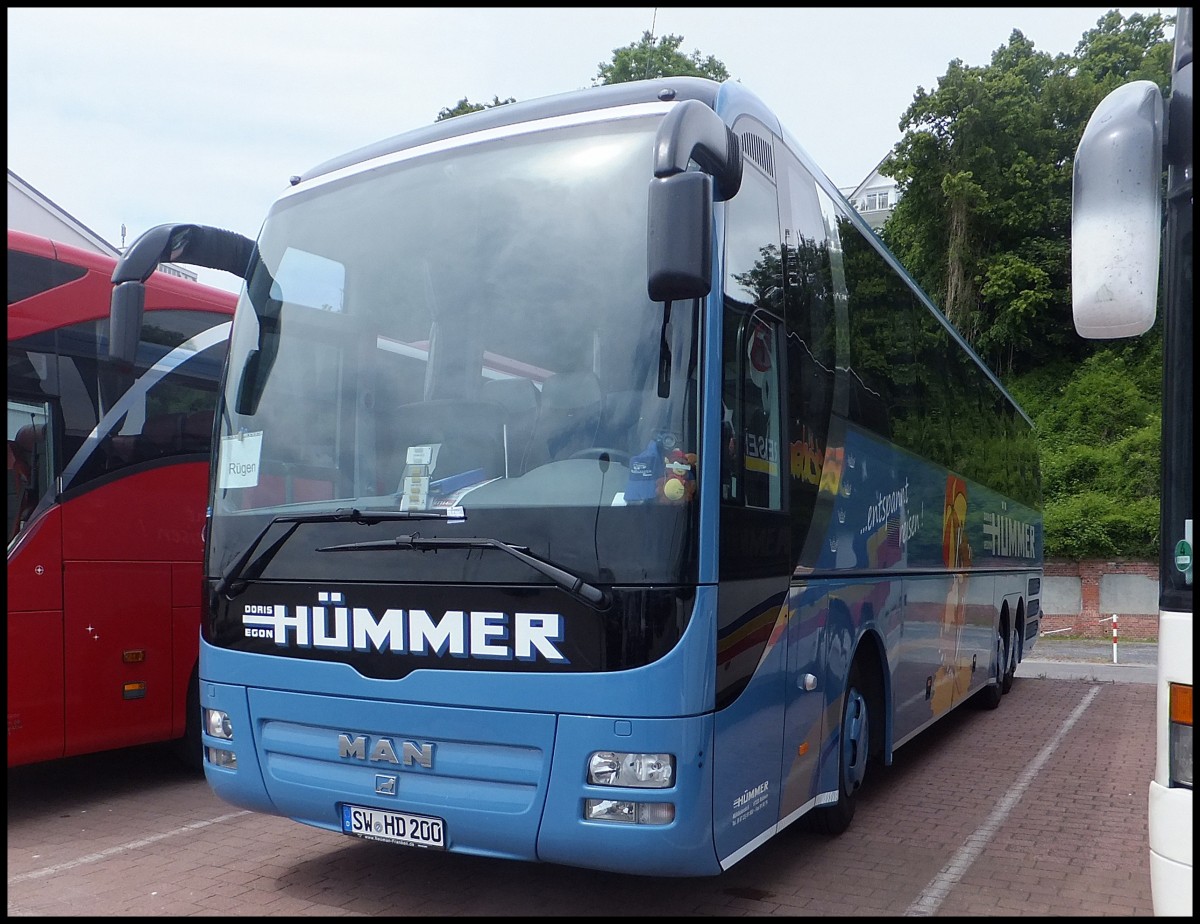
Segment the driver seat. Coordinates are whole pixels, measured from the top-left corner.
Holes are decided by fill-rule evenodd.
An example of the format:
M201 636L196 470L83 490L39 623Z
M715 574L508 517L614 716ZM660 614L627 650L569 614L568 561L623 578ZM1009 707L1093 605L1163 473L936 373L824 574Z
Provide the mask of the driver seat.
M527 452L525 469L529 470L547 462L563 459L582 449L596 447L602 408L602 394L598 378L593 372L560 373L549 376L542 385L540 405Z

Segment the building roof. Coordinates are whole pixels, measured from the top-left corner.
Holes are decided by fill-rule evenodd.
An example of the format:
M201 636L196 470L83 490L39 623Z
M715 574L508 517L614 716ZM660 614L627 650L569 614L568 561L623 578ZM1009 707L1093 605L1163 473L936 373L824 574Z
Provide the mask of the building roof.
M121 250L84 224L9 168L8 175L7 213L9 228L39 235L66 244L114 257L121 256ZM169 263L162 263L159 268L170 275L196 281L199 275L192 269Z

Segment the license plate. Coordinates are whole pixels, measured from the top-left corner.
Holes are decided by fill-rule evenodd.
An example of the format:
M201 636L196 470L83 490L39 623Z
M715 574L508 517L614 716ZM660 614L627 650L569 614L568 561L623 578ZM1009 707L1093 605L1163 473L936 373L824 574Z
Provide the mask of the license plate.
M377 841L427 848L445 849L445 824L441 818L343 804L342 809L342 829L345 834Z

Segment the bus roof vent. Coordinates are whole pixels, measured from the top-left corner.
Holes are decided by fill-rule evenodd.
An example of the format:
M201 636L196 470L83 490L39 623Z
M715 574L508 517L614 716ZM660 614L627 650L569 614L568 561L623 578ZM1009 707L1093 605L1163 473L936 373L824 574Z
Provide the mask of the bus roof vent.
M745 155L759 166L770 176L774 178L773 150L770 142L761 137L750 132L743 132L741 136L742 145Z

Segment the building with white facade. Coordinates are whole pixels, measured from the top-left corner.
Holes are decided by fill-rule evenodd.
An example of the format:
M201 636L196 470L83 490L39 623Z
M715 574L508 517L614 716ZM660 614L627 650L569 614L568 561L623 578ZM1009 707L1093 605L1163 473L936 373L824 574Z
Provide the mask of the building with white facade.
M896 181L892 178L882 175L879 170L887 156L886 154L863 181L854 187L844 187L839 189L873 229L877 232L884 224L899 200L900 194Z

